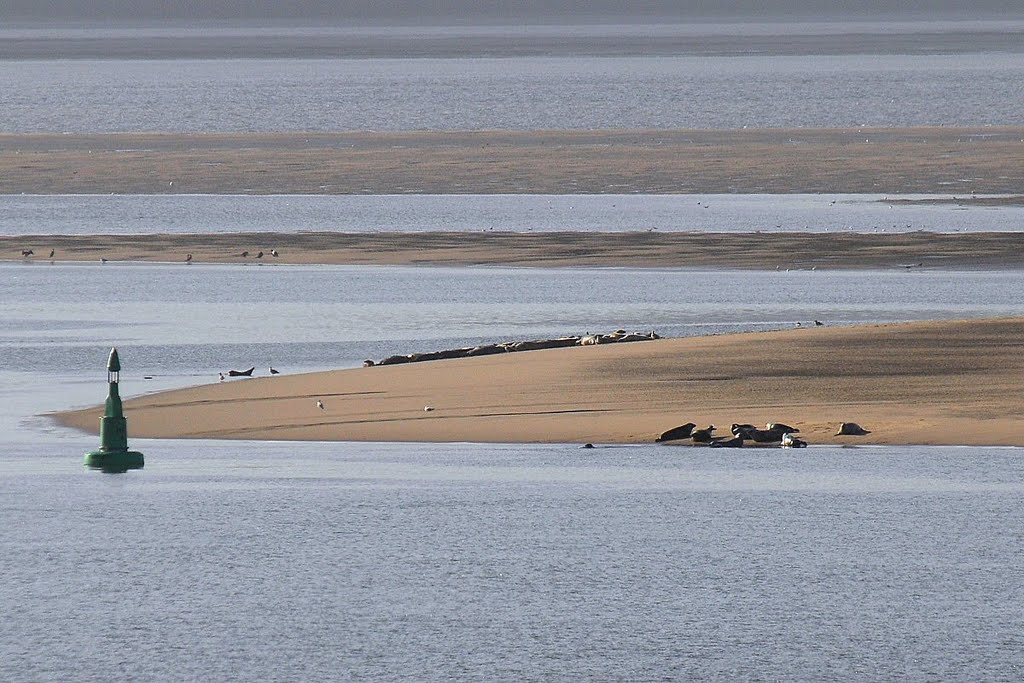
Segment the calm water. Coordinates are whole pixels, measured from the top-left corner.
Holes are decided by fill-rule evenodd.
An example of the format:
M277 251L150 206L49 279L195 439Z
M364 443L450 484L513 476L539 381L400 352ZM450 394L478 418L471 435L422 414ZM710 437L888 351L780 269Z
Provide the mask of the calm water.
M0 264L0 681L365 680L1020 680L1024 672L1023 572L1024 464L1021 448L811 448L799 452L715 453L650 445L583 450L570 446L131 441L148 456L146 469L112 477L82 470L81 456L97 439L55 427L41 413L99 401L109 346L122 351L124 395L213 381L221 369L274 365L287 373L357 365L364 358L488 341L629 328L681 335L786 327L816 318L828 324L1024 314L1024 276L1019 272L748 273L659 271L56 264ZM507 128L819 126L1020 123L1024 90L1022 50L973 53L954 29L937 39L897 41L916 55L877 52L846 37L796 54L759 55L714 53L714 29L685 54L482 56L334 59L0 60L0 131L202 131ZM583 198L7 197L0 201L0 233L415 229L733 229L958 229L1020 222L1016 209L887 208L856 197L783 199L703 197L684 207L669 198ZM0 42L41 37L1 28ZM129 31L128 40L168 38ZM925 54L934 43L959 46Z
M36 447L0 461L0 606L0 679L61 681L302 680L1019 680L1024 671L1021 546L1024 541L1024 462L1018 449L950 448L811 448L803 452L716 453L646 446L582 450L569 446L390 445L139 441L148 459L146 469L115 477L83 472L73 445Z
M123 395L206 382L228 366L277 366L287 373L356 364L363 358L463 343L625 327L684 334L772 328L818 317L830 324L1024 313L1024 275L1019 272L744 273L575 269L565 270L0 263L0 356L0 613L0 679L13 681L358 680L938 679L1017 680L1024 671L1021 547L1024 524L1024 461L1018 448L830 448L717 454L651 445L580 450L576 445L377 444L131 440L147 457L146 469L118 476L83 471L80 457L97 439L55 427L40 413L102 399L106 353L113 344L121 350Z
M822 195L809 194L755 195L328 195L14 195L0 196L0 235L105 234L333 231L337 232L442 231L597 231L614 232L643 230L737 232L907 232L921 230L939 232L1016 231L1024 224L1024 206L959 206L952 202L941 204L890 204L885 199L952 199L953 195Z
M812 25L702 24L665 26L414 28L353 32L324 30L210 31L42 29L0 31L0 132L229 131L276 131L814 127L1019 124L1024 118L1024 47L1019 38L1024 21L979 23L931 22Z

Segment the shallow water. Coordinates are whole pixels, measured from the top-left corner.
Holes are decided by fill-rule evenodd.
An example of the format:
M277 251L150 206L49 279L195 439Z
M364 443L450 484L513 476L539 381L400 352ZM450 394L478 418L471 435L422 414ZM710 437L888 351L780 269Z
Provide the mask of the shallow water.
M0 88L4 93L2 132L241 132L375 130L502 130L805 127L1018 125L1024 118L1024 53L1014 52L909 55L897 54L675 56L553 56L425 58L405 59L388 56L362 59L0 60Z
M0 235L285 232L313 231L352 232L444 231L453 232L506 231L514 232L591 231L616 232L657 230L667 232L950 232L1017 231L1024 222L1024 206L958 206L951 195L764 194L650 195L178 195L0 195ZM948 203L890 203L894 200L944 200ZM957 188L969 193L969 181Z
M393 444L129 440L146 455L146 468L117 476L86 471L80 461L97 437L57 428L39 413L102 400L108 347L121 350L123 395L210 381L229 365L276 365L286 373L357 364L362 358L481 341L633 326L683 334L771 328L817 317L835 323L1024 313L1024 275L1017 272L739 272L564 269L253 266L0 263L0 355L0 655L0 679L49 681L582 679L605 680L697 679L803 680L827 678L1016 680L1024 671L1021 547L1024 540L1024 459L1020 448L837 448L728 452L649 445L581 449L574 445Z
M709 458L706 450L644 446L581 450L571 446L514 446L175 442L138 440L148 459L146 469L115 477L81 471L75 449L33 448L0 461L0 569L6 579L0 584L0 677L12 680L191 680L200 678L337 680L564 679L621 680L681 679L804 680L828 678L1016 680L1024 670L1024 609L1017 597L1024 582L1019 563L1024 515L1024 463L1017 449L939 448L811 448L801 452L730 453Z

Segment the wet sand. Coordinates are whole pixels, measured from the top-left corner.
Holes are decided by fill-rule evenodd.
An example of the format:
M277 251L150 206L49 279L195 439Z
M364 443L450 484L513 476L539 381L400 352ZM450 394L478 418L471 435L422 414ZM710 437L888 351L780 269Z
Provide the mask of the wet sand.
M0 194L182 194L239 194L546 193L845 193L1020 194L1024 183L1024 127L920 128L538 131L385 132L256 134L212 134L0 135Z
M124 402L132 437L317 440L650 443L660 432L683 423L714 424L725 434L732 423L782 422L796 426L810 443L1024 445L1024 318L806 329L567 348L392 366L237 380L140 397ZM63 424L96 432L101 406L57 415ZM839 423L853 421L872 431L865 437L835 437Z
M477 233L239 233L194 235L34 236L0 237L0 259L42 264L49 263L48 253L54 249L56 261L141 261L182 263L191 253L192 263L275 264L433 265L438 266L477 265L539 267L591 266L598 267L703 267L772 270L776 269L937 268L952 270L1024 267L1024 232L863 234L847 233L698 233L616 232L517 233L485 232ZM21 249L35 252L23 259Z

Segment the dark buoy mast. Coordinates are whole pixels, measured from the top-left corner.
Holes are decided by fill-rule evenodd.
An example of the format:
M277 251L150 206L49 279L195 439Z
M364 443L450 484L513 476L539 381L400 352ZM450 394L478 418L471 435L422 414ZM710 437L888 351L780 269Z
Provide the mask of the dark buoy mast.
M108 378L108 396L105 403L104 415L100 417L100 448L85 454L85 464L90 467L100 469L107 472L124 472L130 469L138 469L144 467L144 458L143 453L127 449L127 426L118 389L120 365L117 349L113 348L110 353L107 364Z

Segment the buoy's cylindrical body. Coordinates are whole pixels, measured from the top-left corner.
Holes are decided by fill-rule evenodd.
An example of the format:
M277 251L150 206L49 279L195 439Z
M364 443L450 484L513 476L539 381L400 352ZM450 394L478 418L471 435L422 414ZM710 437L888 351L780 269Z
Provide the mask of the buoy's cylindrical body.
M100 427L101 451L127 451L127 432L126 419L123 415L123 411L117 382L110 382L108 395L105 406L105 414L100 419Z

